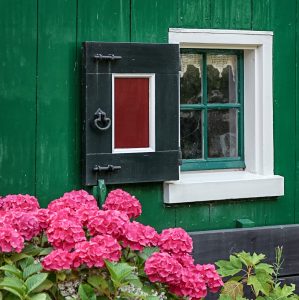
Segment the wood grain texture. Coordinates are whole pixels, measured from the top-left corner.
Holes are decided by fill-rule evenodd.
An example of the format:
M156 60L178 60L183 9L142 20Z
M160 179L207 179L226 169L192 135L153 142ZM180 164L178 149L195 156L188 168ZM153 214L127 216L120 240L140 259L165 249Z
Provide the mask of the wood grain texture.
M51 1L39 0L38 61L37 104L37 178L36 187L38 196L43 205L46 205L47 201L58 197L65 192L79 187L78 174L79 176L79 166L77 148L76 144L78 140L76 129L76 113L79 103L78 91L76 88L76 84L78 68L76 58L76 1L72 0L57 0Z
M185 0L183 1L178 1L178 21L179 27L202 28L209 28L211 25L211 0L200 0L196 1L192 0Z
M273 0L253 0L252 3L252 9L253 13L252 18L252 29L255 30L272 30L273 28L273 24L274 20L273 15L274 11L273 10L275 6Z
M168 28L177 27L178 16L178 11L177 0L131 0L132 5L131 18L132 16L131 25L131 42L163 43L161 42L168 43Z
M0 195L4 195L10 193L35 193L35 164L36 110L36 58L37 14L37 0L31 0L25 1L19 0L5 0L0 2L0 32L1 40L0 55L1 59L0 64Z
M251 17L252 19L251 11L251 0L215 0L211 2L211 28L228 29L251 29Z

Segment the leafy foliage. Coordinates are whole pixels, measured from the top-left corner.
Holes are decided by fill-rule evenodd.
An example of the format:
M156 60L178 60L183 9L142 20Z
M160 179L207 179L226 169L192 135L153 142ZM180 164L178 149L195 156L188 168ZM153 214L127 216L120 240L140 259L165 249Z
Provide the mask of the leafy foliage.
M219 274L225 277L229 277L227 281L225 282L220 294L219 300L246 300L245 293L246 295L246 288L249 289L250 297L251 299L262 300L299 300L298 296L294 294L295 286L283 284L278 281L278 276L279 270L282 264L282 249L280 246L276 251L276 262L272 265L263 262L266 258L264 254L259 254L253 253L253 254L243 251L230 256L229 260L221 260L216 262Z

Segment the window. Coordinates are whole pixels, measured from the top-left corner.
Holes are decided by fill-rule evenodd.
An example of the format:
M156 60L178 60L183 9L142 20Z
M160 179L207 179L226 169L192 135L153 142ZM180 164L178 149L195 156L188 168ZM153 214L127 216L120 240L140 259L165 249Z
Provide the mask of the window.
M209 147L214 147L218 149L218 156L227 145L232 145L237 138L239 163L244 162L243 168L237 167L226 169L222 166L206 168L200 168L200 164L186 172L184 165L181 169L179 181L164 182L164 203L178 203L264 197L279 196L284 194L284 178L278 175L274 175L273 122L272 66L272 53L273 33L261 31L194 29L186 29L174 28L169 30L169 43L179 44L183 55L190 48L196 55L202 53L202 64L204 64L204 53L208 54L220 49L224 51L236 51L234 55L239 55L239 61L243 56L244 81L238 80L239 89L242 93L242 81L243 83L243 105L239 102L227 101L226 105L232 105L228 109L238 109L244 118L243 129L238 116L238 122L231 121L227 124L235 123L234 135L229 135L228 142L224 143L222 148L215 146L221 142L209 142L209 133L206 125L202 140L206 139L206 144L200 145L200 139L197 140L197 156L206 147L206 153L209 153ZM213 109L208 105L215 105L208 102L209 94L209 89L203 86L202 93L206 93L206 104L201 105L201 116L197 116L197 120L205 113L207 114ZM186 108L191 111L195 102ZM184 137L184 130L181 129L181 141ZM185 106L181 104L182 112L185 113ZM227 157L223 154L221 158L224 162ZM227 153L231 159L235 154ZM237 108L231 107L235 104L239 104ZM207 68L203 68L203 73L207 72ZM218 141L223 133L218 134ZM218 108L223 104L217 102ZM197 67L200 62L199 57L197 61ZM208 115L205 122L209 122ZM239 63L239 72L242 67ZM205 65L209 63L206 58ZM240 136L241 129L244 134ZM244 151L242 160L242 147ZM226 149L233 149L231 146ZM212 163L211 161L204 164ZM204 94L202 96L204 102Z
M183 161L181 171L191 170L237 168L244 168L243 117L243 51L239 50L207 50L186 48L181 50L180 106L180 134L182 157Z

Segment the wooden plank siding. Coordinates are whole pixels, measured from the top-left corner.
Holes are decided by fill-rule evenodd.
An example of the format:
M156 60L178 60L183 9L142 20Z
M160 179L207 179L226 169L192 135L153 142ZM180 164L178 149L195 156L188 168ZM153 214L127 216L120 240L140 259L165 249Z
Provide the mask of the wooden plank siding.
M36 195L43 206L66 191L81 187L80 159L81 129L81 103L80 72L81 42L86 41L135 42L168 42L168 28L175 27L255 30L272 30L274 34L274 120L275 172L285 177L285 196L271 199L252 199L166 206L163 202L163 189L161 183L134 184L120 186L138 196L143 206L142 222L156 226L158 230L173 226L180 226L190 231L214 229L235 228L237 219L250 219L258 226L297 223L299 219L299 128L298 60L299 56L298 22L299 0L289 0L287 6L280 0L91 0L55 0L51 1L39 0L3 0L0 4L0 34L2 42L0 55L0 195L11 193L28 193ZM110 186L111 189L119 186Z

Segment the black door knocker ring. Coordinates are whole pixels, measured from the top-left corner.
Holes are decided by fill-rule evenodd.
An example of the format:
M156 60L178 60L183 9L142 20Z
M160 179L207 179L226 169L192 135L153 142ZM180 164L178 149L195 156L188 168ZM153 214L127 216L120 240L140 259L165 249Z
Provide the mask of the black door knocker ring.
M111 125L111 119L106 116L106 113L99 108L98 109L95 113L94 116L93 124L95 127L96 128L102 131L109 129Z

